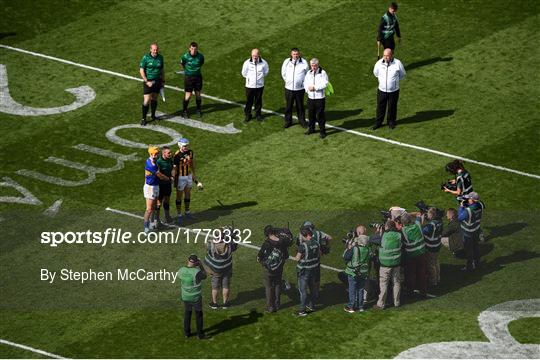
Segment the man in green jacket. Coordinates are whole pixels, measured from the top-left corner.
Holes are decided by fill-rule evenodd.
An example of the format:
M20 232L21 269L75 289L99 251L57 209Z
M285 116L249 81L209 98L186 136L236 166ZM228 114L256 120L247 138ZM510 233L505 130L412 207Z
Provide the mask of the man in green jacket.
M196 255L192 254L188 259L187 266L181 267L178 272L178 276L181 282L181 298L184 303L184 336L187 338L191 336L191 316L194 309L195 312L197 333L198 339L204 339L205 337L203 330L203 315L202 306L201 283L207 276L205 271Z
M401 283L401 238L401 233L397 230L395 222L391 220L387 220L384 227L384 232L382 236L381 245L379 249L380 275L379 281L380 285L380 294L377 304L372 307L375 309L384 309L386 305L387 292L389 283L393 282L393 298L395 307L400 307ZM376 230L381 233L382 229L379 228Z
M366 228L362 225L358 225L354 232L354 238L347 241L345 250L343 254L343 258L346 263L345 273L348 279L348 283L349 303L343 308L346 312L351 313L364 311L363 305L364 301L364 289L366 282L369 268L369 264L371 257L371 252L368 246L369 242L369 238L366 234Z

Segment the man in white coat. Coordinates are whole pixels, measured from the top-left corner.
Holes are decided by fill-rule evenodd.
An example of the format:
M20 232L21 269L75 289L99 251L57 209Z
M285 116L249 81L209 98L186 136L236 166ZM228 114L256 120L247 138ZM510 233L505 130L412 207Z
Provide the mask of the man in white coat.
M304 79L304 88L308 96L307 106L308 108L309 128L304 134L309 135L315 132L315 123L317 122L319 126L320 138L323 139L326 137L325 124L326 121L325 116L325 90L328 85L328 78L327 74L319 65L319 60L313 57L310 61L310 66L311 70L307 73Z
M256 118L258 121L262 121L261 108L262 110L262 98L264 87L264 79L267 75L269 71L268 63L260 57L259 49L254 48L251 52L251 57L244 62L241 74L245 78L246 98L246 104L244 108L245 118L244 122L248 122L252 119L252 115L251 111L253 106L254 106Z
M285 83L285 97L286 103L284 128L289 128L292 124L292 120L293 104L295 104L296 111L299 122L304 129L308 126L305 120L304 97L305 90L303 85L305 76L309 69L309 66L307 60L303 59L298 48L292 48L291 51L290 57L285 59L282 65L281 71L282 77Z

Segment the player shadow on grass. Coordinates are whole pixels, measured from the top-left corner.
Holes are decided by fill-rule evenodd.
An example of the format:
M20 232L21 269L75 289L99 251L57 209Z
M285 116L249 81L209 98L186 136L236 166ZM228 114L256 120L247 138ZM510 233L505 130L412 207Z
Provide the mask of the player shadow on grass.
M15 36L18 34L15 32L0 32L0 40L2 40L7 37Z
M364 109L352 109L350 110L331 110L325 111L326 118L326 122L339 120L347 118L353 116L358 116ZM284 113L285 108L281 107L276 112L280 113ZM299 125L298 120L294 119L293 121L293 125ZM262 118L267 117L274 116L274 114L265 114ZM306 121L308 121L307 114L307 108L306 111ZM293 110L293 115L296 115L296 110Z
M489 231L489 235L486 236L486 240L491 240L496 238L505 237L509 236L520 231L529 225L520 221L516 223L511 223L498 226L486 226L485 228Z
M508 255L502 256L487 262L482 262L480 268L471 273L460 271L464 264L447 264L443 263L440 265L442 278L440 288L431 290L428 289L428 293L431 293L437 296L441 296L455 291L473 284L479 281L484 277L492 273L503 269L506 265L518 262L526 261L540 257L540 253L524 250L518 250ZM481 244L481 252L482 256L493 248L493 244Z
M417 68L424 66L426 66L439 62L449 62L453 60L453 57L435 57L428 59L419 61L409 64L405 66L406 71L410 71Z
M251 309L249 313L238 315L234 315L224 320L205 329L205 334L209 336L215 336L221 333L230 331L237 328L255 323L264 315L260 312L258 312L254 309Z
M456 112L452 109L447 109L445 110L436 110L420 111L413 115L403 118L397 120L397 127L407 124L429 121L435 120L451 116ZM359 128L365 128L373 126L375 123L375 118L364 119L360 118L346 121L342 124L336 126L350 130L353 130ZM330 134L341 132L341 130L337 129L329 129L327 132L328 136ZM386 126L386 124L382 126Z
M222 204L217 205L205 210L193 214L193 217L190 221L186 220L185 225L191 225L202 222L207 221L213 221L221 217L232 215L235 210L246 207L256 206L259 203L256 201L246 201L237 203L224 205Z

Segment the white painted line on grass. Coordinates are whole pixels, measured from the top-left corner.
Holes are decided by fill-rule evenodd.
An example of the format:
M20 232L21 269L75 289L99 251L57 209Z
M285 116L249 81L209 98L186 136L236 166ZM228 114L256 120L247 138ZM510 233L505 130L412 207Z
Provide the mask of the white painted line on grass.
M143 220L144 218L143 216L120 210L108 207L104 210L118 214L127 216ZM180 230L186 230L190 232L196 233L194 230L176 225L170 224L163 224L166 226L172 228L176 228ZM252 244L242 243L237 244L242 246L256 250L260 250L260 247ZM344 271L341 269L335 268L327 265L321 264L321 267L327 269L339 272ZM290 261L295 259L291 256L289 256Z
M468 158L457 155L402 142L381 137L370 134L348 129L338 126L328 124L325 126L344 132L378 141L380 141L394 145L405 147L453 159L460 159L467 162L486 167L523 176L540 180L540 175L525 172ZM140 78L112 71L91 66L52 56L34 52L27 50L0 44L0 48L6 49L67 64L131 80L142 82ZM220 102L243 107L243 104L225 99L205 94L200 94L205 98ZM268 109L262 109L263 112L282 117L285 115ZM165 85L165 88L182 92L185 90L177 86Z
M59 359L67 359L67 358L51 353L41 350L28 346L12 342L7 340L1 339L0 338L0 343L3 344L22 349L39 354L45 356L52 358Z

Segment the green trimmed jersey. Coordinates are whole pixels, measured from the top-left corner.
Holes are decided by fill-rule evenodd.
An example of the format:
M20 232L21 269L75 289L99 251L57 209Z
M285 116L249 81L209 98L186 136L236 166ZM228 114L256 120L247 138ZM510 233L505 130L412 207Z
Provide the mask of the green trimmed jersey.
M169 159L165 160L161 155L157 160L156 162L158 166L158 168L160 172L168 177L172 177L173 161L173 156L169 157Z
M157 54L155 58L148 53L144 55L140 62L140 68L144 69L146 76L149 81L153 80L162 79L162 73L164 66L164 60L162 54Z
M180 61L184 68L185 75L190 76L202 76L201 72L201 68L204 63L204 56L198 51L195 56L192 56L188 50L187 52L183 54Z

